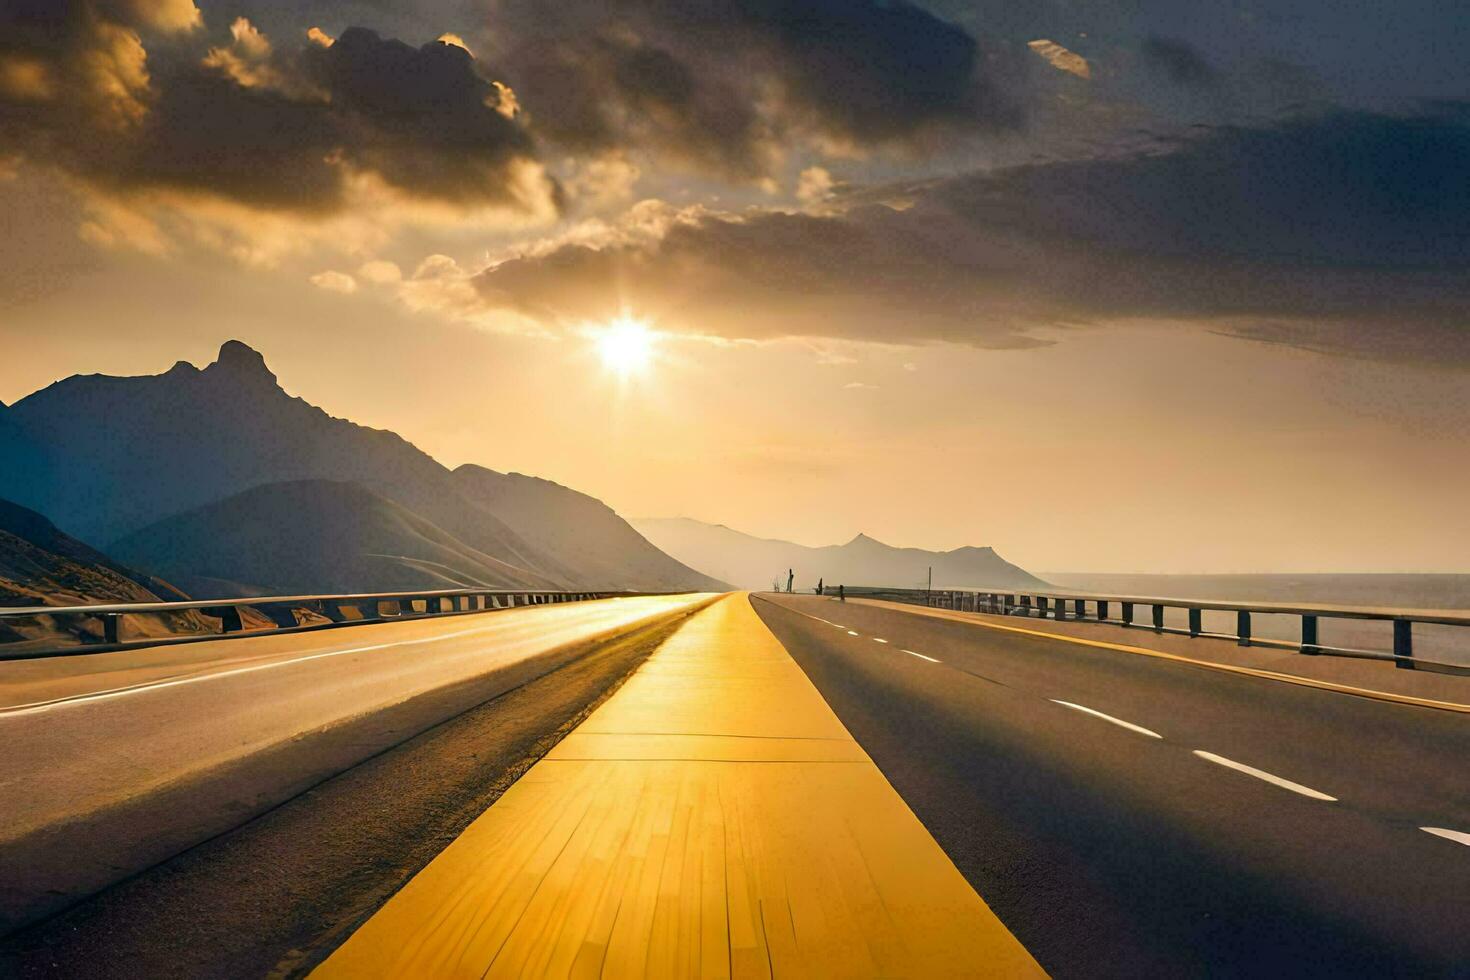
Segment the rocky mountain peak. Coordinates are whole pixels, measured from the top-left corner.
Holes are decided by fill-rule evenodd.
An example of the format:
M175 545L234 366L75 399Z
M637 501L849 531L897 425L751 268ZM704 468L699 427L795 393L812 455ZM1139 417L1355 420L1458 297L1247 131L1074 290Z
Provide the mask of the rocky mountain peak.
M213 374L253 383L275 385L278 379L268 368L262 355L257 351L241 341L229 340L222 345L215 362L205 369L205 373Z

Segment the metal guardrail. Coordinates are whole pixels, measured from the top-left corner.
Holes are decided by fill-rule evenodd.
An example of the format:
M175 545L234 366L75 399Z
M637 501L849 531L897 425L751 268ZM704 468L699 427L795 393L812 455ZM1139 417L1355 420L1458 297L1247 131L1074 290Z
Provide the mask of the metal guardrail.
M1142 627L1160 633L1235 639L1240 646L1254 645L1293 649L1303 654L1343 656L1390 661L1401 669L1444 668L1457 672L1467 670L1464 664L1447 664L1414 657L1414 623L1470 627L1470 614L1451 611L1305 604L1232 602L1162 597L1108 595L1080 592L1049 592L1006 590L941 590L846 587L847 596L885 599L964 611L1114 624L1124 627ZM1319 640L1321 619L1377 620L1392 623L1392 651L1377 651L1326 645ZM1284 641L1252 636L1253 614L1294 616L1300 619L1300 641ZM1208 632L1203 629L1204 610L1235 612L1234 632ZM1188 627L1183 629L1165 625L1165 609L1186 610ZM1149 622L1140 624L1136 615L1139 607L1151 607Z
M414 618L488 611L534 605L623 597L688 594L676 592L451 589L405 592L254 597L147 603L95 604L64 606L0 607L0 621L38 617L77 617L101 619L101 641L33 650L6 650L8 644L0 643L0 661L106 652L122 648L213 639L235 635L259 635ZM127 616L192 612L222 621L219 634L196 634L128 639L123 632ZM246 629L242 609L256 610L275 624L273 628ZM296 612L314 613L328 622L303 625ZM348 609L356 613L355 619L347 615Z

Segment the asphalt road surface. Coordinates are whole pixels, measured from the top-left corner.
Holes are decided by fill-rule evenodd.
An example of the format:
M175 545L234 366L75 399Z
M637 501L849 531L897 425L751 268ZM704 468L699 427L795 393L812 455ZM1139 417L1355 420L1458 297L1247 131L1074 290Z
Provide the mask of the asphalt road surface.
M905 609L798 596L756 596L754 607L978 892L1047 970L1057 976L1470 976L1470 716L1379 701L919 615Z
M561 665L575 645L706 602L708 595L610 599L71 657L0 663L0 865L0 929L17 925L183 850L424 729Z

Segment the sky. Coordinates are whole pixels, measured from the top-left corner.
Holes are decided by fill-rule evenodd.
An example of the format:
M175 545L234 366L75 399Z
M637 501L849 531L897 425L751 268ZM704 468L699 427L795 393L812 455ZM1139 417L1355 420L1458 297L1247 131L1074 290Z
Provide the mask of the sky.
M450 466L469 462L547 477L596 495L627 516L687 516L809 544L839 543L861 531L890 543L942 549L986 543L1028 569L1151 572L1470 571L1470 71L1463 57L1470 21L1451 4L1287 2L776 0L358 0L3 0L0 4L0 401L8 403L71 373L156 374L181 359L204 365L230 337L259 349L288 391L360 423L397 431Z

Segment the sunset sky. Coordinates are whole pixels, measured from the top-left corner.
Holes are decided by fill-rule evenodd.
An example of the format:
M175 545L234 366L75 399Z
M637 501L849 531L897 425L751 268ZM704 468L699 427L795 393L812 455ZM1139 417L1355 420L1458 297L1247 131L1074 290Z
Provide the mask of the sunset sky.
M421 0L338 3L233 0L0 0L0 401L9 403L70 373L156 374L181 359L204 365L230 337L259 349L288 391L353 421L398 432L441 460L541 475L600 497L626 516L687 516L809 544L839 543L862 531L892 544L942 548L985 543L1034 571L1470 571L1470 70L1470 19L1453 3L1278 3L781 0Z

